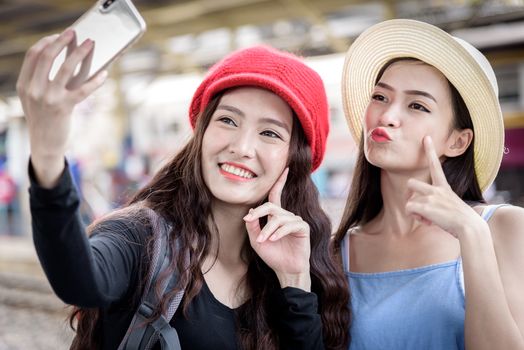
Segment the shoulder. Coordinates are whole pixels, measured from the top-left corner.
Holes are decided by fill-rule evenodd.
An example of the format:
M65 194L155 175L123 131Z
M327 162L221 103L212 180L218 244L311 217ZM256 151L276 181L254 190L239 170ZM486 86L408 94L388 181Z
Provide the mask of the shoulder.
M495 211L493 215L489 221L490 227L498 234L506 234L511 235L517 232L522 232L524 228L524 208L517 206L513 206L504 206L500 207Z
M362 235L365 234L365 231L363 227L361 226L353 226L347 231L347 235L350 236Z
M349 228L344 234L336 238L337 242L340 244L345 244L349 243L349 240L354 240L357 235L362 235L361 227L359 226L354 226L350 228Z
M496 210L488 223L489 225L497 255L512 255L516 254L521 255L521 253L524 248L524 208L516 206L503 206Z
M102 239L106 237L131 243L145 243L147 239L152 231L152 215L156 215L151 209L141 206L134 205L116 210L96 221L90 226L90 237L95 238Z

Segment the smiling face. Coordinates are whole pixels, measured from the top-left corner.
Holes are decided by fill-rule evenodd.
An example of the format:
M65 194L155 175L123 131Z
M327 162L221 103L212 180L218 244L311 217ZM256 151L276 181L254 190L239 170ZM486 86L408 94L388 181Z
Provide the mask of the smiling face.
M453 121L453 109L451 101L451 93L447 79L435 68L419 61L403 60L392 64L386 69L373 91L371 100L366 110L364 128L364 150L367 160L372 164L380 168L392 171L409 171L427 168L427 163L422 142L425 135L431 136L437 152L439 156L446 154L448 150L452 149L455 133L452 129Z
M232 204L251 206L265 198L272 187L284 170L287 164L293 121L293 112L287 103L275 94L263 89L252 87L242 87L230 91L224 94L211 118L203 137L202 150L202 170L204 181L216 201Z

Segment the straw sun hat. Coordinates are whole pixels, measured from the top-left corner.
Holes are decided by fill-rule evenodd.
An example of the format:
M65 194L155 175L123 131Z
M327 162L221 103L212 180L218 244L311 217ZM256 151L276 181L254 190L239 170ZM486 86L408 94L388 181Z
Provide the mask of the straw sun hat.
M362 134L362 120L380 69L390 60L401 57L413 57L433 66L443 73L459 92L469 110L474 128L474 159L476 176L481 190L486 190L496 177L502 159L504 148L504 130L503 119L498 99L498 88L495 75L491 66L485 57L469 43L454 37L432 25L414 20L396 19L376 24L362 33L349 48L345 60L342 79L342 92L344 111L353 137L358 144Z

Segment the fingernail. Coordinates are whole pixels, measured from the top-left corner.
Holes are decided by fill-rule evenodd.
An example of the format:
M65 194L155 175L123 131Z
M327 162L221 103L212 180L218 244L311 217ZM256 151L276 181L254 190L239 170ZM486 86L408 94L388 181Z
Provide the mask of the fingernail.
M90 39L86 39L81 45L82 48L89 49L92 47L93 43L94 42Z
M74 34L74 30L69 28L68 30L67 28L63 34L64 37L72 37Z
M252 216L253 208L250 208L247 215L244 218L244 220L248 220L249 221L253 219L253 214Z
M264 238L263 235L259 235L257 238L257 243L261 243L264 242Z

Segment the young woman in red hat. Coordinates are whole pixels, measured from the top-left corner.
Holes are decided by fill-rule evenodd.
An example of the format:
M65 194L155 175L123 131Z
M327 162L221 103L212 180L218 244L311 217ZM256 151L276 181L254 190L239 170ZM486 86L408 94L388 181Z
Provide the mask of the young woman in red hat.
M504 153L504 129L495 74L487 59L472 45L430 24L406 19L396 19L374 25L359 36L348 50L344 67L343 86L344 109L354 138L360 146L352 184L343 218L335 238L344 258L351 292L352 319L351 332L351 349L382 349L393 350L424 349L441 350L524 349L524 209L515 206L487 205L482 194L495 179Z
M255 47L235 52L212 67L194 95L188 115L195 132L192 138L134 197L128 206L91 225L88 239L78 215L79 200L64 159L72 108L102 85L106 76L102 73L74 90L66 87L75 67L92 50L92 43L84 42L68 57L53 80L47 79L53 59L76 35L67 30L58 37L45 37L28 51L22 67L17 86L28 124L31 147L30 176L30 197L34 240L40 261L55 292L66 303L79 306L72 318L78 331L72 347L76 349L116 349L122 341L139 302L152 253L149 244L152 231L147 212L152 210L170 226L170 244L174 257L171 268L180 275L173 292L184 289L184 298L169 325L176 328L182 349L324 349L341 349L347 347L349 313L347 303L349 298L343 272L335 264L329 251L331 227L328 218L320 208L317 191L309 175L322 161L329 127L327 100L321 78L295 56L265 47Z

